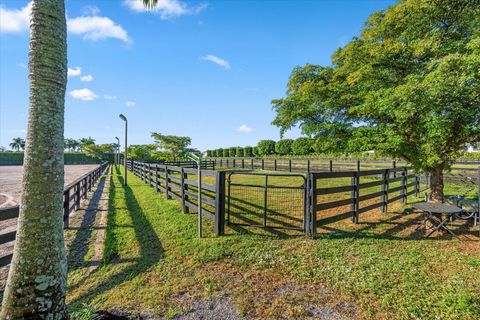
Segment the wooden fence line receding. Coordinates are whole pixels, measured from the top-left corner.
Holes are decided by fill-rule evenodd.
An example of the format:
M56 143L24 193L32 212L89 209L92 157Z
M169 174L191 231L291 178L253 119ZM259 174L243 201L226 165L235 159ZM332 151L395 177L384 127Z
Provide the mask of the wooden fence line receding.
M134 174L146 183L155 188L157 192L164 193L167 199L175 199L181 202L183 212L188 214L192 210L198 213L198 190L200 187L201 197L201 210L202 216L211 220L214 222L214 231L217 236L224 235L225 203L225 172L202 169L200 186L197 180L198 176L198 169L170 165L157 163L151 163L127 160L127 168ZM207 181L212 181L212 183L207 183Z
M196 162L194 161L189 160L169 161L164 161L155 160L151 161L136 161L140 163L155 164L167 165L171 166L189 168L197 168L198 166ZM215 170L215 161L211 160L202 160L200 167L205 170ZM131 162L137 160L129 159L128 160L128 166L131 166ZM120 164L124 164L123 159L124 159L121 155L120 160Z
M69 214L79 209L81 199L85 199L88 193L108 167L108 162L103 162L100 166L85 174L66 186L64 188L64 194L63 198L64 208L63 215L65 228L69 227ZM0 209L0 221L9 220L9 219L18 218L20 210L18 206ZM10 242L15 240L16 235L16 231L14 230L6 233L0 234L0 245ZM0 258L0 268L10 263L12 256L11 254Z

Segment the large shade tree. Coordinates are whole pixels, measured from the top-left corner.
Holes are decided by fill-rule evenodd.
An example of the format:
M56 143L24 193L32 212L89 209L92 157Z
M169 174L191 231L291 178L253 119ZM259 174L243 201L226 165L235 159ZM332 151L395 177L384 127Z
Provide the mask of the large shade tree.
M65 8L63 0L33 0L31 11L30 25L29 72L30 90L28 127L24 160L23 189L17 226L16 241L2 304L0 319L64 319L68 317L65 302L67 267L64 243L63 226L64 149L64 101L67 78L67 52Z
M342 141L342 144L323 144L332 148L356 147L358 151L374 149L380 154L404 158L416 168L431 173L431 188L433 201L443 201L443 171L448 169L459 155L465 143L474 143L480 141L480 0L403 0L383 11L376 12L369 17L360 35L335 52L330 66L309 65L294 68L288 83L287 97L271 102L277 114L273 123L281 128L281 133L299 124L304 133L326 140Z
M191 143L191 137L186 137L171 135L165 135L156 132L152 132L151 135L154 139L160 150L164 151L171 155L172 159L176 160L180 157L184 157L185 153L191 150L187 148Z

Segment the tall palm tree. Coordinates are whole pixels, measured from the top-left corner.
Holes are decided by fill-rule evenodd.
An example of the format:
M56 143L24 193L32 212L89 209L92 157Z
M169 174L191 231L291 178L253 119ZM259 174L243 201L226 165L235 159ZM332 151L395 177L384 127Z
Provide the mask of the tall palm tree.
M64 103L67 78L67 57L66 22L64 0L33 0L30 19L29 78L30 85L29 118L24 160L23 189L14 251L4 295L0 319L67 319L68 315L65 301L67 272L67 263L64 244L63 223L63 203L64 169L63 165Z
M11 143L8 145L14 150L19 151L20 149L24 149L25 145L25 142L23 138L17 137L18 138L13 138Z

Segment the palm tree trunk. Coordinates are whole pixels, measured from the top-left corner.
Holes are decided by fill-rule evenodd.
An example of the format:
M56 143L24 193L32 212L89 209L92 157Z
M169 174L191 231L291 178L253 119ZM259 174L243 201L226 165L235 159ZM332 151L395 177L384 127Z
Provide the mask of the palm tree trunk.
M64 102L67 77L67 63L66 24L64 0L33 0L31 16L30 35L29 68L30 95L29 119L24 162L23 187L14 253L6 286L0 318L5 319L64 319L68 317L65 301L67 268L63 231L63 203L64 169L63 164Z

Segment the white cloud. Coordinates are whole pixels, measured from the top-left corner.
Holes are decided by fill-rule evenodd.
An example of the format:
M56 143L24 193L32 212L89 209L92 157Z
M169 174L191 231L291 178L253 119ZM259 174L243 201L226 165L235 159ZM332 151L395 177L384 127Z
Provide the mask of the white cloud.
M92 15L94 16L99 14L100 13L100 9L96 6L92 5L87 5L82 8L82 13L85 15Z
M21 32L29 29L30 18L30 14L32 3L30 2L24 7L20 9L8 9L0 5L0 32L12 33Z
M208 5L205 3L195 7L191 7L182 1L178 0L159 0L154 8L147 8L143 5L142 0L124 0L124 4L132 10L136 12L151 12L159 15L161 19L165 20L167 19L184 15L197 14L204 10Z
M83 36L83 39L95 41L110 38L118 39L128 43L130 40L128 37L127 31L107 17L96 16L100 11L96 6L86 6L83 11L85 15L83 16L71 19L67 19L67 29L70 33ZM16 32L27 31L29 28L29 18L31 10L31 1L28 5L20 9L7 9L0 5L0 32Z
M68 68L68 74L67 72L68 77L73 77L81 75L81 67L76 67L72 68Z
M134 101L126 101L125 104L127 107L134 107L136 104L136 102Z
M245 133L249 133L253 131L254 130L250 127L249 127L245 124L244 124L237 128L238 133L239 132Z
M110 100L116 100L117 98L117 96L110 95L106 95L106 93L103 97L105 98L103 99Z
M86 101L90 101L95 99L99 97L93 92L89 89L85 88L83 89L78 89L70 91L69 93L73 98L82 100Z
M125 42L130 42L127 33L121 26L117 24L107 17L93 16L82 16L77 18L69 19L67 22L68 32L78 35L83 35L83 39L95 41L109 38L113 38L121 40Z
M230 69L230 65L229 62L223 59L213 55L208 55L200 58L200 59L213 62L214 63L226 69Z
M87 75L80 77L80 80L84 82L89 82L93 80L93 76L91 75Z
M27 65L24 63L18 63L17 66L21 68L27 68Z

